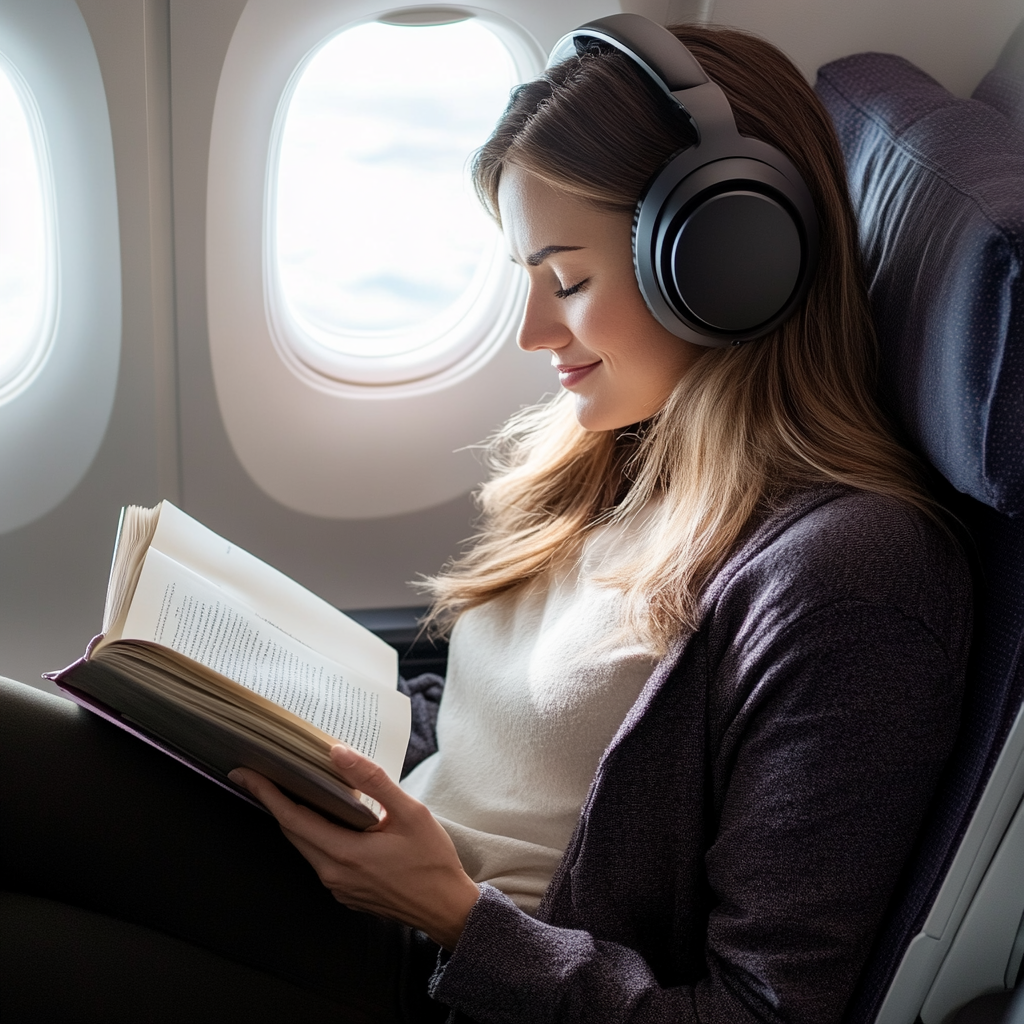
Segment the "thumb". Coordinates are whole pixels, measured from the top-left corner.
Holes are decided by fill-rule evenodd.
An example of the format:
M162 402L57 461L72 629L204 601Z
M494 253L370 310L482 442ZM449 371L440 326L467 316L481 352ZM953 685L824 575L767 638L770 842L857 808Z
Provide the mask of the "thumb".
M345 783L364 793L392 811L398 810L405 802L411 800L396 782L389 777L383 768L365 756L346 744L338 742L330 751L330 757L335 770Z

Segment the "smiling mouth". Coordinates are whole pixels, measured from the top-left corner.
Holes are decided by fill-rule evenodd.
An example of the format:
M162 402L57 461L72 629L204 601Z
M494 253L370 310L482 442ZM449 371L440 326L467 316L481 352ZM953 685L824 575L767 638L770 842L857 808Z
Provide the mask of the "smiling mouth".
M563 387L570 387L582 380L589 372L599 365L601 361L598 360L592 363L578 366L556 365L560 382Z

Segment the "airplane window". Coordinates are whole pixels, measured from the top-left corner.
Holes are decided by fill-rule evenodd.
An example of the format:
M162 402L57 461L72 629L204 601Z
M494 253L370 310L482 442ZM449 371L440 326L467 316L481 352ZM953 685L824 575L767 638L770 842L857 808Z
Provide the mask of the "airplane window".
M52 340L56 303L56 269L51 176L43 128L36 102L26 82L7 58L0 54L0 197L0 402L7 400L29 383L44 359Z
M467 166L472 152L486 140L515 85L540 73L548 47L576 17L550 0L523 0L523 25L477 4L470 8L408 6L384 12L374 0L247 0L222 64L209 139L205 271L210 357L218 406L233 452L256 486L289 509L330 518L367 519L430 508L463 496L479 482L482 469L470 448L518 408L537 400L553 386L549 365L516 347L515 335L527 285L472 193Z
M267 231L267 291L273 332L309 367L337 380L364 385L396 384L424 378L452 366L476 348L502 313L512 271L497 231L472 194L467 165L471 152L485 140L519 78L512 56L499 36L475 17L439 26L363 23L331 37L305 62L279 112Z
M116 391L121 348L121 271L116 188L110 121L102 77L89 30L75 0L0 0L0 534L26 526L56 507L73 492L93 462L107 430Z

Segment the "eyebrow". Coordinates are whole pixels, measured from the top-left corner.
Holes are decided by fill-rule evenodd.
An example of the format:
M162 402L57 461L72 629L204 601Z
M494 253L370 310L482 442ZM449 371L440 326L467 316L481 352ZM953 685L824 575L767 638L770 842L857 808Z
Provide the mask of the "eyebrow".
M575 251L585 248L581 246L573 246L551 245L541 248L527 256L525 260L526 265L533 267L541 265L549 256L560 252ZM514 263L516 258L511 257Z

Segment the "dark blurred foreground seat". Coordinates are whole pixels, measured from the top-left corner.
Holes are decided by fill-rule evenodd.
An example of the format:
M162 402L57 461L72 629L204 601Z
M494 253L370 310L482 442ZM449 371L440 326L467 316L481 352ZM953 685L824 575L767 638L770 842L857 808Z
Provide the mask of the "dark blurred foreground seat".
M916 447L951 485L944 499L968 532L976 569L976 625L961 734L846 1020L851 1024L899 1024L998 1021L1024 1016L1023 991L1010 1010L1010 991L1021 982L1024 935L1024 724L1021 707L1024 690L1024 129L1024 24L973 100L960 100L903 58L867 52L821 67L816 88L838 128L854 202L883 362L883 384L890 409Z
M213 952L163 933L67 904L21 893L0 892L0 932L5 950L0 958L0 1009L9 1024L235 1024L306 1024L311 1021L345 1020L347 1024L369 1024L363 1016L343 1016L346 1009L282 979L226 959ZM68 1017L69 1000L74 1004L73 1017Z

